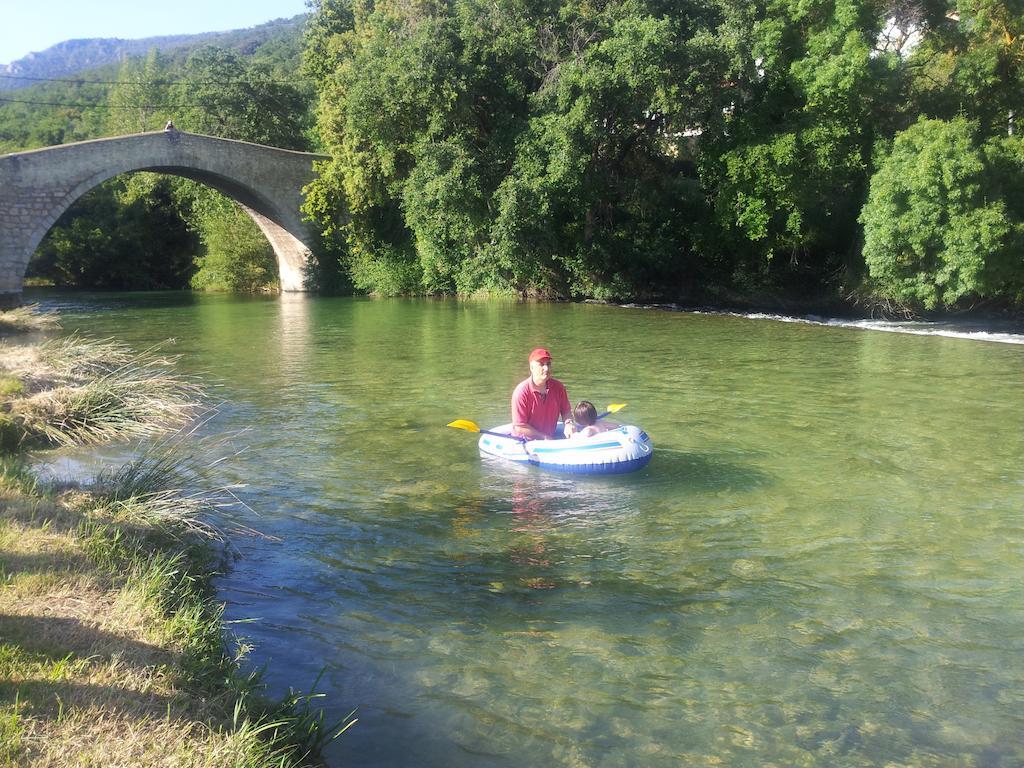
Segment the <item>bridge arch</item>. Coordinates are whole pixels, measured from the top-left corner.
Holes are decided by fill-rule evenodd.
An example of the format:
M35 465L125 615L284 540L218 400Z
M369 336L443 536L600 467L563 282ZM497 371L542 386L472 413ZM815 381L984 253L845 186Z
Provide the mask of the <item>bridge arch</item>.
M302 188L314 178L313 162L327 156L268 147L250 143L169 130L74 143L0 156L0 306L16 305L20 300L25 272L32 254L63 212L78 198L107 179L126 173L148 171L187 177L212 187L238 202L266 236L277 258L282 291L304 291L305 271L316 233L301 216Z

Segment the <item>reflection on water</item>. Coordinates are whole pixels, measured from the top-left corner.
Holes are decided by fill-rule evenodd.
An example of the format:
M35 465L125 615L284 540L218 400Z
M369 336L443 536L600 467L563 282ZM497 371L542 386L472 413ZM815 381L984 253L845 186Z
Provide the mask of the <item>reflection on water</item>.
M220 583L230 619L257 619L242 625L274 690L308 687L324 667L322 686L338 715L358 706L359 724L331 748L338 764L363 766L1024 765L1024 587L1020 578L1024 498L1024 356L1018 346L749 319L592 306L350 299L196 297L186 302L120 296L83 300L63 320L68 330L118 337L139 348L173 335L184 367L205 377L225 404L208 432L251 428L235 440L243 451L225 465L225 481L250 484L243 496L256 512L245 522L280 539L242 539L243 559ZM524 352L540 343L550 346L572 399L630 403L618 416L647 428L657 448L648 468L626 476L574 478L479 458L475 435L443 428L456 417L487 425L506 422L510 388L525 375Z

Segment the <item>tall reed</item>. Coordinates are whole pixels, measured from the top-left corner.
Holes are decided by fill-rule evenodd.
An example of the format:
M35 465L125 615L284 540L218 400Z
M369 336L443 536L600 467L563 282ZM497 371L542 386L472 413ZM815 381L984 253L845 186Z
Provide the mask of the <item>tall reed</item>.
M110 341L95 341L73 337L45 342L37 348L34 366L23 361L21 375L35 383L34 389L39 389L38 381L47 379L57 385L23 397L13 397L7 403L8 418L22 432L22 441L29 445L87 445L149 437L180 428L203 412L202 391L198 385L173 370L174 358L161 355L154 349L134 354L123 345Z
M236 494L242 484L219 484L217 470L220 464L240 452L230 444L238 437L236 433L203 438L197 434L209 420L202 420L187 428L179 430L147 444L138 456L115 469L101 472L97 477L93 489L98 500L118 519L143 522L169 530L182 530L227 543L220 526L232 509L247 507Z
M0 312L0 334L52 330L60 327L55 314L41 312L37 304L28 304Z

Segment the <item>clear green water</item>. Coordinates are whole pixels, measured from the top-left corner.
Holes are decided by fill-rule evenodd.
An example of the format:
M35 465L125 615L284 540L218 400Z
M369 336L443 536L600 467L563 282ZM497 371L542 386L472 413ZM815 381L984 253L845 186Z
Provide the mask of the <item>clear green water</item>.
M1024 755L1024 346L725 317L581 305L121 295L84 299L66 307L66 330L119 338L139 348L173 336L185 370L200 374L225 404L207 432L250 429L234 439L247 449L225 466L226 480L248 482L246 522L281 541L239 537L243 558L221 584L230 619L256 618L237 629L254 640L274 690L308 687L321 669L328 706L338 714L357 707L360 722L334 745L329 757L345 766L1021 766ZM575 479L480 461L473 435L443 427L452 418L469 418L485 426L507 421L507 396L526 371L527 350L548 345L572 399L629 403L621 417L648 430L657 449L649 467L631 476Z

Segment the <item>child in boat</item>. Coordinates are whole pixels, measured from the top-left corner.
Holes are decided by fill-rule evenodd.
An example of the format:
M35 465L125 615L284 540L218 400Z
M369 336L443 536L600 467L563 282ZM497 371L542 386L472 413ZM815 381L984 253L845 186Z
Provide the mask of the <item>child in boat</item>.
M608 430L609 426L603 422L598 420L595 406L590 401L582 400L575 408L573 412L573 418L575 425L575 430L571 437L573 438L586 437Z

